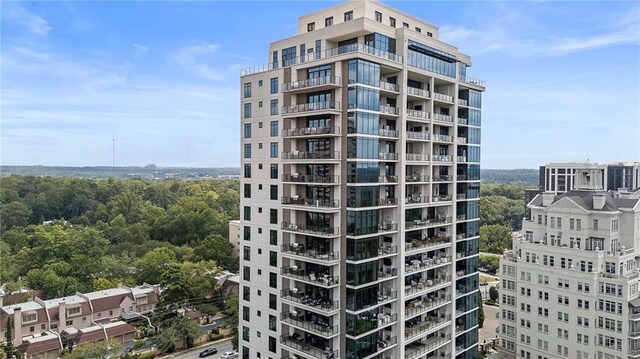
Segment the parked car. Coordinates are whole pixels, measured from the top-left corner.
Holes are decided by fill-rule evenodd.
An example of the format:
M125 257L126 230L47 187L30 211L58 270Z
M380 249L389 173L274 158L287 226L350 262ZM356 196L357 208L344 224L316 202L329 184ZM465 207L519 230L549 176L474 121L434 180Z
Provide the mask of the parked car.
M482 282L478 285L481 286L486 286L487 284L487 282Z
M199 357L205 357L210 356L216 354L218 352L216 348L208 348L199 353Z
M226 352L221 355L221 359L234 359L238 358L238 353L234 351L232 352Z

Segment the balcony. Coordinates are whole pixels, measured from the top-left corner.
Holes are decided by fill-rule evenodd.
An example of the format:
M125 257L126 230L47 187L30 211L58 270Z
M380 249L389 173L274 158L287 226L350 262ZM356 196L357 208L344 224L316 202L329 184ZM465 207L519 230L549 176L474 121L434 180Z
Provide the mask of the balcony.
M361 53L380 58L396 63L401 64L403 63L403 57L390 52L385 51L360 43L356 44L351 44L339 47L328 49L324 51L305 54L290 60L283 64L278 62L265 65L250 69L241 70L241 76L245 76L273 70L277 69L282 65L282 67L287 67L299 64L303 64L316 62L316 61L356 52Z
M310 127L302 128L282 129L282 137L293 137L312 136L314 137L326 135L340 135L340 127L334 126L325 126L321 127Z
M458 105L464 106L468 106L468 100L464 99L458 99L457 101Z
M347 255L347 261L362 261L378 257L383 257L397 254L398 248L397 246L385 245L379 244L376 251L376 248L371 249L371 248L357 250L356 248L351 255Z
M405 176L405 181L408 182L428 182L429 180L429 175L413 174L415 175L409 175Z
M405 331L405 340L409 340L427 332L432 330L437 327L451 320L451 315L443 315L439 316L428 316L426 320L419 323L412 327L406 326Z
M453 103L453 96L436 92L434 92L433 95L433 99L436 100L444 102Z
M300 225L288 222L281 222L281 229L287 231L303 233L318 236L328 236L330 237L339 236L339 227L326 227L314 226Z
M393 116L397 116L399 112L397 107L394 107L386 105L380 105L379 111L383 114L388 114Z
M452 156L450 155L433 155L431 159L435 162L452 162Z
M282 152L281 157L284 160L312 160L335 159L340 159L340 151L310 151L312 152L304 151L292 151L290 152Z
M451 256L445 256L443 257L438 257L428 258L421 260L413 260L409 263L405 263L405 274L409 274L417 272L436 267L441 265L450 264L451 262Z
M281 268L281 275L285 277L292 278L298 280L309 282L314 285L317 285L323 287L331 287L339 285L339 276L334 276L327 274L317 274L313 272L306 273L305 269L294 266L288 267L286 266Z
M451 302L451 295L446 295L446 291L439 291L439 292L430 294L423 298L419 298L412 301L405 306L405 318L408 318L426 313L433 309L448 303Z
M407 130L406 135L407 140L429 140L430 136L428 132L416 132L408 131Z
M431 118L431 114L429 112L418 110L410 109L406 109L406 114L408 117L417 118L423 120L427 120Z
M426 204L430 203L429 198L428 196L422 196L418 193L413 193L410 197L406 197L405 200L405 204L411 205L418 204Z
M417 251L422 249L429 248L445 244L451 243L451 236L435 236L433 237L426 237L421 240L415 239L410 242L405 244L405 251L408 252L413 251Z
M468 125L468 119L463 117L458 117L457 120L458 124L461 125Z
M312 78L304 80L286 83L282 84L282 92L292 92L304 90L313 88L320 91L319 87L326 88L337 87L341 85L340 77L330 76L322 76L320 77Z
M395 161L398 160L398 153L391 153L383 152L379 152L378 157L379 160Z
M409 344L405 349L405 359L414 359L419 358L426 354L435 350L443 345L447 342L451 340L451 334L440 333L439 337L430 338L426 340Z
M382 81L380 81L380 89L384 91L395 92L399 92L399 85Z
M443 202L450 201L452 200L452 196L450 195L436 195L438 196L433 196L433 202Z
M425 291L427 289L439 286L451 282L451 276L446 276L441 278L427 279L423 278L418 281L412 281L410 286L405 286L405 295L408 296L417 293Z
M460 214L456 215L456 220L459 221L465 221L467 219L467 215L465 214ZM463 193L462 198L460 198L460 195L458 195L458 199L465 199L465 195Z
M410 95L426 98L429 98L429 91L413 87L407 87L407 94Z
M375 199L367 200L366 202L362 202L358 203L354 198L347 200L347 207L354 208L374 207L389 206L397 206L398 202L397 198L380 198L376 200Z
M317 249L306 248L304 244L300 243L293 243L291 244L283 244L281 247L282 253L296 256L304 258L314 259L320 261L326 261L328 262L340 260L339 251L325 251Z
M453 116L448 115L444 114L433 114L433 119L434 121L445 122L451 124L453 123Z
M399 134L399 131L390 129L379 129L379 135L382 136L387 137L398 138Z
M285 311L281 313L281 321L304 330L326 338L329 338L338 334L339 334L338 325L331 326L327 323L310 321L304 319L304 315L295 311Z
M443 182L452 181L453 177L454 176L448 175L434 175L433 177L433 181L436 182Z
M461 137L457 137L457 144L467 144L467 138Z
M359 236L380 233L394 232L398 230L397 227L397 223L387 222L385 221L377 226L373 226L357 228L347 228L347 236Z
M482 80L478 79L468 76L460 76L459 80L465 83L475 85L481 87L486 87L486 82Z
M312 112L325 111L329 110L332 111L341 111L341 106L340 102L336 101L323 101L325 102L320 102L300 104L296 105L284 106L282 108L282 115L294 115L300 113Z
M428 154L412 153L406 153L406 161L429 161L429 156Z
M371 313L371 317L367 314L361 314L356 317L354 325L354 329L348 330L346 334L350 336L358 336L366 334L384 327L396 322L397 322L398 318L398 314L376 313Z
M393 336L395 337L383 337L383 339L378 339L378 347L379 351L383 351L397 344L397 336Z
M302 175L298 173L291 174L282 174L282 182L305 183L317 183L334 184L338 184L340 180L339 181L339 176L323 175Z
M312 310L320 311L328 313L333 312L339 309L339 301L334 301L330 298L313 298L303 292L298 290L298 288L294 288L290 289L283 289L281 292L281 299L299 304L303 308L308 308Z
M444 142L452 142L453 140L452 136L446 135L434 134L432 137L433 141Z
M397 183L398 181L398 176L396 175L386 175L382 176L379 176L378 179L378 183Z
M435 218L416 219L405 222L405 228L406 230L429 226L435 226L445 224L451 224L451 217L437 217Z
M327 200L323 199L323 200L312 198L307 198L301 197L296 195L292 197L281 197L281 204L285 205L298 206L310 207L315 208L335 208L339 207L339 200Z
M333 351L330 347L323 350L312 346L303 339L297 332L292 335L287 335L285 334L280 337L280 341L283 346L286 349L290 348L297 351L302 352L315 358L320 359L330 359L339 358L338 354L338 350Z
M460 162L467 162L467 157L465 156L457 156L457 161Z

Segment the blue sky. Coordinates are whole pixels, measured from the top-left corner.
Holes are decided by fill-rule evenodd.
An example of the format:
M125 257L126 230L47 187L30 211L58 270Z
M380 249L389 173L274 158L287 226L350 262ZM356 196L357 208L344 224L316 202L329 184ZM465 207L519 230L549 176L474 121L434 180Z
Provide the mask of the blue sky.
M128 1L116 2L3 2L1 12L1 38L2 164L89 166L111 164L112 137L116 137L117 165L139 165L186 166L188 149L190 166L240 166L239 69L267 64L268 42L295 35L297 16L333 5L337 2L188 2ZM483 98L483 168L533 168L550 161L590 161L640 160L640 2L465 2L389 1L390 5L440 26L442 40L453 43L474 59L468 74L487 81L487 90Z

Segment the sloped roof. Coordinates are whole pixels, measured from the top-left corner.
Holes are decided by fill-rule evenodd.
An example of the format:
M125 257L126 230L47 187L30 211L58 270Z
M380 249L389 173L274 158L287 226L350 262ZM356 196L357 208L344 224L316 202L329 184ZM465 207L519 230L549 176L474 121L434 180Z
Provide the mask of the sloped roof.
M621 210L619 208L634 208L640 199L620 198L614 198L610 193L603 191L588 191L574 190L555 196L552 203L556 203L565 198L569 199L581 207L587 210L592 211L612 212ZM605 201L604 206L600 209L593 209L593 196L604 195L605 197ZM543 194L538 194L530 203L530 205L537 206L541 206L543 201Z

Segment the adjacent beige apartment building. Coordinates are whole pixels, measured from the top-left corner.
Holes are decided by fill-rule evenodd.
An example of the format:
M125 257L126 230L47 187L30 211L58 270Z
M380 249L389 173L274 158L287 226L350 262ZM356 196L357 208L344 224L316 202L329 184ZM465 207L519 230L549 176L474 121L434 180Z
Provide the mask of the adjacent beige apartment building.
M467 76L472 59L454 46L439 40L439 27L375 1L352 1L298 18L297 35L269 44L268 65L241 74L241 150L240 329L240 358L336 358L349 359L396 358L477 358L478 318L478 254L481 103L484 82Z
M565 358L588 359L620 359L640 358L640 300L638 296L640 240L640 190L608 192L603 190L605 172L601 166L585 164L572 167L572 189L564 193L543 192L534 197L528 205L530 213L523 221L523 238L514 241L512 249L505 252L501 260L499 342L500 358L552 359Z

